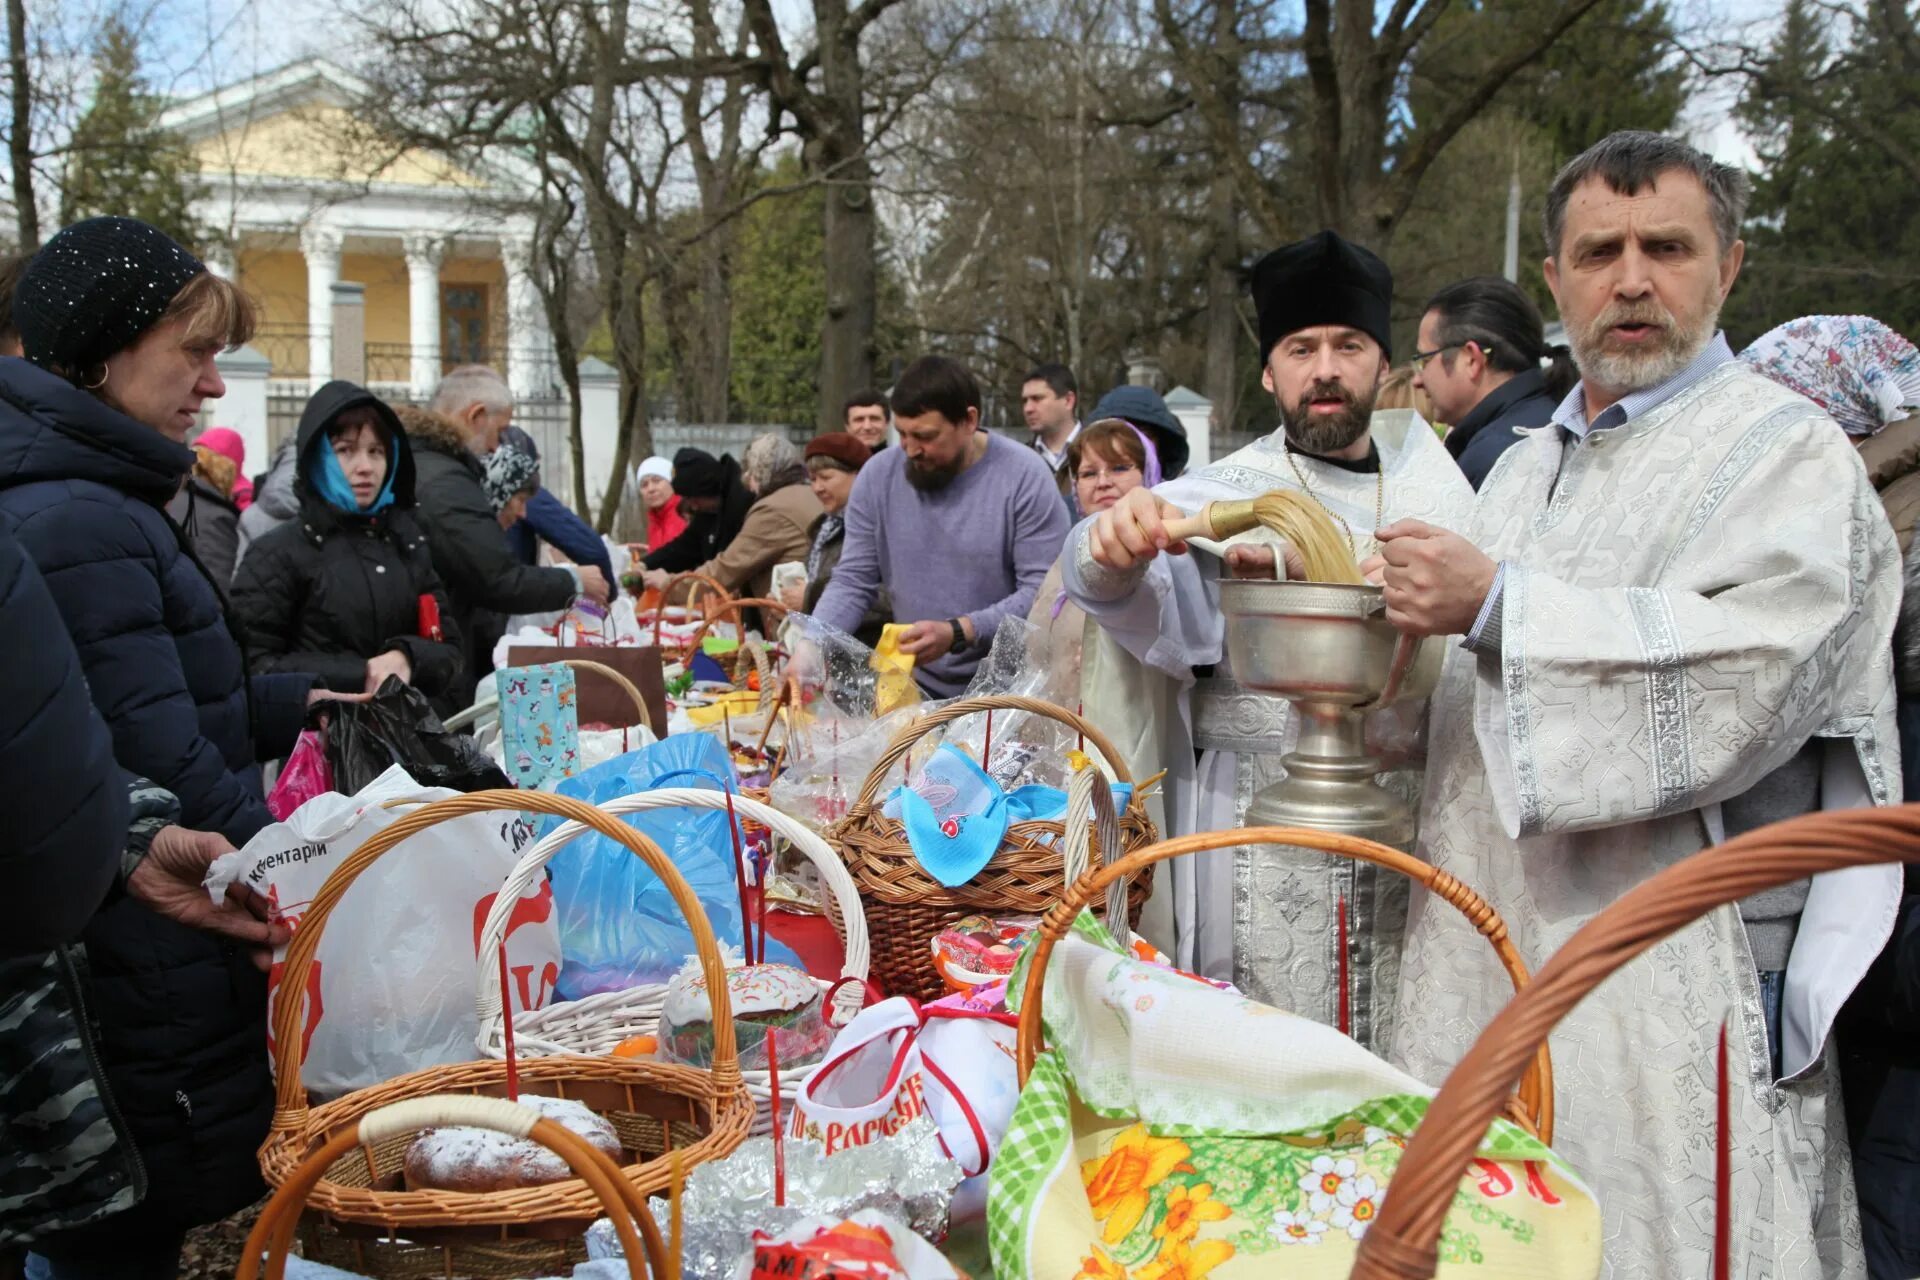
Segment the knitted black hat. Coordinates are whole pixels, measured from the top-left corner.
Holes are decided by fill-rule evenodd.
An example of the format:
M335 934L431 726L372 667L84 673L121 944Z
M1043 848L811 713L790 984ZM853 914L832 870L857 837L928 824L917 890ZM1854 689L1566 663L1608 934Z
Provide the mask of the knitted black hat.
M726 471L713 456L700 449L682 449L674 458L674 492L683 497L719 497L726 487Z
M1252 268L1252 293L1256 307L1263 360L1283 337L1303 329L1323 325L1344 325L1370 335L1390 354L1390 306L1393 282L1389 269L1376 255L1329 230L1277 249L1262 257Z
M97 217L73 224L56 234L32 257L14 293L13 314L27 359L44 368L73 377L131 344L144 331L158 321L185 284L206 270L204 264L163 232L146 223L123 217Z

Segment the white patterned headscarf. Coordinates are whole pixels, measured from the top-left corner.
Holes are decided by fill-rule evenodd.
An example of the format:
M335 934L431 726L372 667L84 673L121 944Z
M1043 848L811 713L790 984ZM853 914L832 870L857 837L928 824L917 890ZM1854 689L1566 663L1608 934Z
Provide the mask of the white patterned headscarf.
M1877 320L1862 316L1807 316L1776 326L1740 353L1740 359L1755 370L1815 401L1852 437L1872 436L1895 421L1920 412L1920 355L1913 343Z

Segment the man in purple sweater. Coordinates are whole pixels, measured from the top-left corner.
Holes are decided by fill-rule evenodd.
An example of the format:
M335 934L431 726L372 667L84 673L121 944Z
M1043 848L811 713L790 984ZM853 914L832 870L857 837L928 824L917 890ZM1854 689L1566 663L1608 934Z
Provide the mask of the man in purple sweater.
M856 629L880 586L890 592L895 622L911 623L900 648L914 656L917 680L928 693L945 698L963 691L1003 619L1024 620L1043 578L1063 546L1069 525L1052 473L1034 451L994 436L981 427L978 382L961 364L943 357L927 355L902 372L891 397L901 448L879 453L861 470L847 506L844 551L814 616L845 632Z

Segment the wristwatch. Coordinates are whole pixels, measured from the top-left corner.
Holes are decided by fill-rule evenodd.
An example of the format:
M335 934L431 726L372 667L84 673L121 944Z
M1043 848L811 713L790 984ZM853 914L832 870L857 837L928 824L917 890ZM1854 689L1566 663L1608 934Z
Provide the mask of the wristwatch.
M952 640L949 647L949 653L957 653L966 647L967 641L965 632L959 619L948 619L948 624L952 631Z

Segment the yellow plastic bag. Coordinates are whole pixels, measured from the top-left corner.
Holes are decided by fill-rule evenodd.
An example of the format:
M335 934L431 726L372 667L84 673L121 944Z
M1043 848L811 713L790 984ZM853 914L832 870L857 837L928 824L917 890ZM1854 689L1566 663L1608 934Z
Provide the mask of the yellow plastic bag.
M884 626L879 642L873 651L871 666L876 673L875 716L882 716L901 707L919 704L922 694L913 679L914 656L901 651L899 644L902 635L910 629L908 624L889 623Z

